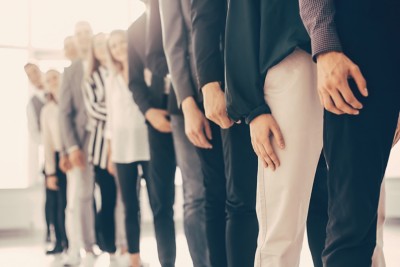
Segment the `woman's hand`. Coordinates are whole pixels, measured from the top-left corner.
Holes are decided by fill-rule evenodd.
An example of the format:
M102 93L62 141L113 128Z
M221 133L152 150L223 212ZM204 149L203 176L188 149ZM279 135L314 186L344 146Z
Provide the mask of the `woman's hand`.
M46 179L46 187L50 190L54 191L58 191L59 189L58 184L57 186L58 180L59 179L55 176L48 176Z
M262 114L251 121L250 126L251 141L254 150L257 155L263 162L265 168L270 168L274 170L280 166L280 162L274 150L271 139L273 138L280 149L284 149L285 147L284 139L281 132L279 126L271 114Z

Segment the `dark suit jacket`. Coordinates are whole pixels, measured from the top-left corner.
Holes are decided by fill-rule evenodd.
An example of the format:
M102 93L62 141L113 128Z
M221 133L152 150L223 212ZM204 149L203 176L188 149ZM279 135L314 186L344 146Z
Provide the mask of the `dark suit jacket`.
M264 99L264 82L268 69L278 63L298 47L307 51L311 51L309 37L300 18L298 0L255 0L247 1L231 0L227 16L226 37L226 94L228 114L232 119L237 120L245 118L247 123L260 114L270 113L270 109Z
M226 0L192 0L191 10L192 16L192 34L196 64L198 86L201 88L206 84L210 82L224 82L224 73L223 50L226 14Z
M128 46L129 68L129 87L132 93L134 99L142 113L145 114L149 108L167 109L172 113L179 112L177 108L176 99L174 94L165 95L165 78L168 73L168 69L163 47L162 41L161 22L160 18L158 0L151 0L147 1L147 12L143 15L130 26L128 30ZM144 76L144 71L146 68L152 72L151 85L147 87Z

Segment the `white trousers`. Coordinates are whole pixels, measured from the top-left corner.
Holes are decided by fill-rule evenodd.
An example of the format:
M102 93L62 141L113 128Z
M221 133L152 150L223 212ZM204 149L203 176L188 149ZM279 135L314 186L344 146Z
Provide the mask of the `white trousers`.
M85 168L86 169L74 168L68 173L67 186L67 196L66 219L66 230L69 243L69 253L77 254L82 246L83 245L84 249L92 249L95 242L94 203L93 205L94 195L94 175L92 166L88 163ZM84 151L86 156L88 151Z
M273 115L280 127L287 147L282 151L273 143L276 152L281 162L281 166L275 171L265 168L259 163L257 190L257 214L259 222L259 229L258 246L255 258L255 267L294 267L299 266L300 257L309 205L314 179L319 158L322 148L323 109L319 102L316 81L316 67L309 54L301 50L297 49L280 63L269 70L265 82L264 89L265 99L271 109ZM378 213L377 244L373 259L373 267L386 267L383 252L383 227L385 219L385 185L383 181Z
M323 109L319 101L316 83L316 67L310 55L300 49L296 50L277 65L269 70L265 82L264 91L265 99L271 109L272 113L282 132L286 146L284 150L279 149L273 140L274 149L282 165L276 170L266 169L259 163L257 190L257 214L259 222L259 235L255 261L255 267L294 267L299 266L300 255L302 246L307 216L314 178L322 147L323 139Z

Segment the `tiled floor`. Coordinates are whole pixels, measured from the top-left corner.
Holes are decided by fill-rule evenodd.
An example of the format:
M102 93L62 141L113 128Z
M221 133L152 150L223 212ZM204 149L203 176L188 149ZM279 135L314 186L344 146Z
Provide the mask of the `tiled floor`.
M0 267L60 267L59 261L53 257L44 255L43 234L40 232L0 232ZM391 220L387 222L385 230L385 252L388 267L400 267L400 220ZM156 245L151 225L145 225L141 242L142 250L142 258L152 267L159 267L156 249ZM192 266L185 238L182 230L182 226L178 224L177 229L177 267L190 267ZM306 241L305 241L301 259L301 267L313 267ZM104 267L109 266L108 256L104 254L98 257L93 267Z

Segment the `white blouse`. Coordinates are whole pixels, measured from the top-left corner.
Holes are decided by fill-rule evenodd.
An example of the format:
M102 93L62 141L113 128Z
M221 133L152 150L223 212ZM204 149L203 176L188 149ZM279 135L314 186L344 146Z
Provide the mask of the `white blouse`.
M145 123L145 119L133 99L133 96L123 78L120 74L110 74L106 82L106 102L107 110L106 133L106 138L111 140L111 160L115 163L130 163L140 161L146 161L150 160L149 144L147 131L147 127Z
M59 110L58 105L53 101L49 101L43 108L41 112L41 122L42 140L44 148L45 164L45 171L46 175L55 175L57 167L56 163L55 152L62 152L62 142L59 123Z

